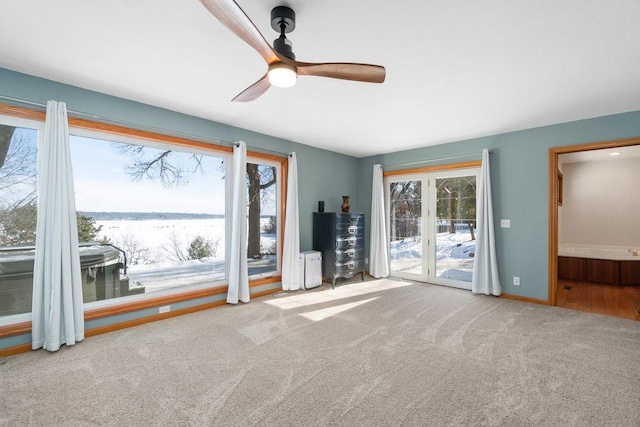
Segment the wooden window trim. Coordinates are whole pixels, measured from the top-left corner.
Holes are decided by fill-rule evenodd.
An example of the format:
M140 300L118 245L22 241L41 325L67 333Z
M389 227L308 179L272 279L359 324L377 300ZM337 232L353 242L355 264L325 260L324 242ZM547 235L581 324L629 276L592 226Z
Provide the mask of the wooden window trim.
M159 133L85 119L73 117L68 117L69 128L75 128L135 138L152 142L158 142L170 144L176 146L190 148L198 148L213 152L229 154L233 152L233 148L225 145L218 144ZM0 103L0 114L15 117L44 122L46 117L46 113L42 111ZM280 162L282 167L287 161L287 155L284 154L281 156L263 153L256 151L247 150L247 157Z
M481 167L482 163L481 159L476 161L472 161L449 164L438 165L421 167L417 168L405 169L389 171L384 171L382 176L406 175L404 174L421 173L439 171L462 169L470 168Z
M44 111L35 110L26 108L8 105L4 104L0 104L0 114L20 118L32 120L41 122L45 122L46 114Z

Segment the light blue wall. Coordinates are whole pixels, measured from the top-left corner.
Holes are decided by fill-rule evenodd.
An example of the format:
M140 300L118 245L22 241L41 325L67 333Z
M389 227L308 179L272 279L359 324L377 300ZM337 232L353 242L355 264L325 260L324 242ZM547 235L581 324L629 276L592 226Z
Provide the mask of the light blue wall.
M359 195L357 209L370 213L372 169L374 164L391 165L406 162L412 162L481 152L484 147L495 150L490 159L497 252L501 282L505 293L545 300L548 296L548 150L552 147L566 146L640 136L640 111L555 125L435 146L364 158L359 160ZM499 227L500 218L511 219L511 228L503 229ZM481 160L481 156L446 161L451 162L473 160ZM513 285L513 276L518 276L522 279L519 287ZM435 162L427 165L439 164Z

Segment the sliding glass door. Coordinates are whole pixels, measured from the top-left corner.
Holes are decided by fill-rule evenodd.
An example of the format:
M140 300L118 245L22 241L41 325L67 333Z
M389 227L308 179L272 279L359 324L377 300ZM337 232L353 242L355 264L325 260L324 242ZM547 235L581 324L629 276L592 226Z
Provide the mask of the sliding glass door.
M385 178L387 217L389 221L389 237L390 271L392 275L409 279L434 283L469 289L471 285L475 252L476 201L479 168L404 174L396 174Z

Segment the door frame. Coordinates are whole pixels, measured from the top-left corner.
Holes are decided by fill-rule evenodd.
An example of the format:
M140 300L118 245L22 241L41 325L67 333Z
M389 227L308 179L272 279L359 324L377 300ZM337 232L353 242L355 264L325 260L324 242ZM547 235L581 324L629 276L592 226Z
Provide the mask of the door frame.
M549 210L548 267L548 305L557 306L558 275L558 205L562 203L562 176L559 172L558 167L558 155L563 154L611 148L615 148L640 145L640 137L598 142L559 147L553 147L549 148L549 153L548 206Z
M433 173L453 171L461 169L470 169L479 168L483 165L481 160L474 161L470 161L450 164L444 164L415 168L405 169L401 169L390 171L383 171L383 179L399 175L428 174L433 174ZM440 284L452 287L467 289L466 287L455 285L457 284L450 284L438 283ZM428 201L429 208L432 202ZM389 202L385 199L385 205ZM387 246L389 243L387 240Z
M476 184L476 208L479 197L481 166L471 168L448 170L435 171L430 173L430 179L433 179L433 191L428 201L428 207L431 214L427 216L427 221L431 222L428 226L433 227L438 216L437 205L437 180L440 179L454 178L468 176L474 176ZM432 231L428 238L433 240L433 244L429 249L428 253L429 259L429 267L433 269L433 275L431 279L436 284L467 290L471 290L473 282L446 278L437 277L438 261L435 256L436 247L438 242L435 229L429 228ZM477 220L477 216L473 219Z

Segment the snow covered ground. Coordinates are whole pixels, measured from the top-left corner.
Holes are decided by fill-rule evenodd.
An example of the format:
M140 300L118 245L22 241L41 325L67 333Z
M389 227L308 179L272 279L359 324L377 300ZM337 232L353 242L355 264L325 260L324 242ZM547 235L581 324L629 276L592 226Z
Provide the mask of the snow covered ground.
M161 263L174 260L167 251L173 232L185 248L196 236L202 236L209 239L213 242L219 241L216 256L224 259L225 224L223 217L215 219L151 220L112 220L96 221L96 226L101 226L100 237L105 236L117 246L122 246L126 250L127 242L136 243L149 250L149 259L155 263Z
M225 228L224 219L185 219L183 220L122 220L96 221L96 225L103 226L99 236L106 236L117 246L129 251L128 245L135 245L148 251L147 258L136 264L129 263L127 273L132 287L138 284L145 286L145 293L185 286L214 283L225 279ZM454 234L446 232L436 234L436 277L467 281L471 281L474 260L475 244L468 231L461 230ZM421 235L390 243L391 270L421 275L422 265L422 246ZM185 248L197 236L202 236L213 242L218 242L215 256L196 260L180 261L171 256L168 250L172 236L176 236ZM276 270L276 260L273 254L261 259L248 259L250 276ZM261 234L261 243L264 248L275 245L275 234ZM262 221L265 226L269 219L263 218Z
M137 263L129 261L127 272L132 287L139 285L145 286L145 293L180 287L203 284L209 284L225 279L225 229L224 218L210 219L154 220L110 220L96 221L96 226L102 226L99 237L107 237L114 244L127 252L130 259L134 256L131 250L146 251L146 256L139 258ZM179 261L171 253L171 242L177 238L186 253L187 246L197 236L205 237L215 244L217 242L215 256L195 260ZM259 259L248 260L250 276L276 270L276 256L269 255ZM276 235L263 233L261 237L261 247L268 248L276 244ZM268 221L268 217L261 220L263 227Z
M187 286L210 284L225 279L225 260L211 257L197 260L167 262L154 264L132 266L127 272L132 287L141 285L145 286L145 293ZM270 255L257 260L253 259L248 260L249 275L254 275L275 270L276 257Z
M436 277L470 282L472 278L473 264L475 252L475 240L471 240L470 232L462 230L453 234L446 232L436 234ZM390 248L391 270L413 274L422 274L422 240L420 235L400 240L391 243Z

